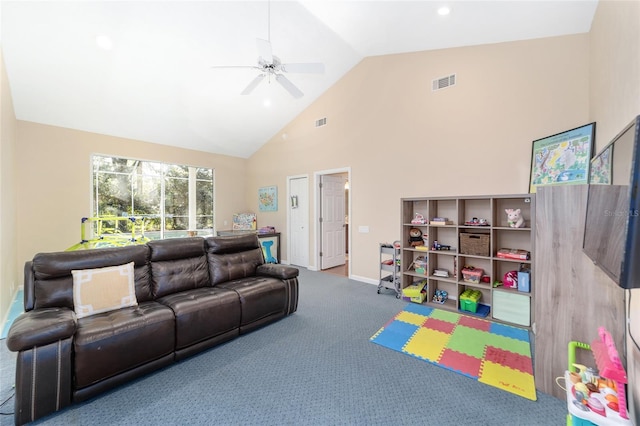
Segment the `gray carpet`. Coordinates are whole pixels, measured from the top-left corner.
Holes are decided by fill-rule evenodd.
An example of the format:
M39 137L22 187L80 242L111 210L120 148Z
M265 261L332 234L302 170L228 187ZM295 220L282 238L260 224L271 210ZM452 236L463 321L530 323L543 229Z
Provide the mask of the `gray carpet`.
M50 425L182 425L186 424L227 425L515 425L566 425L566 406L564 402L545 394L538 393L538 401L534 402L480 383L474 380L372 343L368 339L406 304L388 291L378 296L375 286L324 273L301 270L299 310L291 316L78 405L67 408L35 423ZM1 341L0 402L5 399L13 382L14 356ZM12 416L0 416L2 425L13 424ZM2 411L13 411L13 402Z

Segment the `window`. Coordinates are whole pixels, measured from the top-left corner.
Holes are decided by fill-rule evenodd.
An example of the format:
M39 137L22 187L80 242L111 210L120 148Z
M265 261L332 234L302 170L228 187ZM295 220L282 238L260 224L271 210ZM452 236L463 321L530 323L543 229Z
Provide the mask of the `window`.
M189 235L189 231L195 231L199 235L213 234L214 224L214 205L213 201L214 181L214 173L213 169L113 157L93 155L93 217L103 217L112 216L138 218L143 219L144 235L151 239L182 237ZM113 223L117 228L116 232L132 233L131 224L121 220Z

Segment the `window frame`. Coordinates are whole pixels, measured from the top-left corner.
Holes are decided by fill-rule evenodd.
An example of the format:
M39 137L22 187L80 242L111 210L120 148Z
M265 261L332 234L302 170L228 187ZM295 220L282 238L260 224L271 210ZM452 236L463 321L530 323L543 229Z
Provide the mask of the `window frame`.
M150 163L161 166L161 171L160 175L135 173L136 176L152 177L160 180L159 214L155 215L151 214L132 215L130 211L135 211L135 200L136 194L134 190L135 179L129 178L127 182L130 193L130 205L126 207L129 211L128 217L159 217L160 227L159 231L147 231L151 234L159 233L159 239L176 238L186 236L193 236L192 231L195 231L195 235L215 235L216 231L215 219L216 215L216 185L215 168L182 164L170 163L165 161L142 159L124 156L99 153L91 153L90 158L90 211L95 218L99 212L99 189L97 176L102 173L116 175L126 175L131 173L100 170L100 167L96 167L96 157L123 160L142 163ZM188 193L187 220L188 224L186 230L166 230L166 223L167 214L166 197L167 179L187 179ZM211 187L211 214L197 215L198 206L197 191L197 185L198 181L210 183ZM171 176L168 172L171 167L188 168L188 177ZM211 217L211 228L197 228L200 218ZM198 169L210 170L211 180L198 177ZM171 235L173 234L185 234L183 235ZM92 233L96 230L92 229Z

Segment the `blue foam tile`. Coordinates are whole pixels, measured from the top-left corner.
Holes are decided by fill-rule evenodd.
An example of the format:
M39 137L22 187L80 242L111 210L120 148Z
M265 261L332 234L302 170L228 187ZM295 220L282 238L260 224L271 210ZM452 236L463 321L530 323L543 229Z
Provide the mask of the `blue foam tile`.
M429 316L432 312L433 308L423 305L415 303L409 303L404 309L404 311L410 312L416 314L425 316Z
M490 332L503 336L515 339L522 341L529 342L529 331L515 327L497 323L491 323Z
M373 342L381 345L401 352L408 339L415 333L419 326L402 322L403 321L394 321L384 327L383 331L370 340Z

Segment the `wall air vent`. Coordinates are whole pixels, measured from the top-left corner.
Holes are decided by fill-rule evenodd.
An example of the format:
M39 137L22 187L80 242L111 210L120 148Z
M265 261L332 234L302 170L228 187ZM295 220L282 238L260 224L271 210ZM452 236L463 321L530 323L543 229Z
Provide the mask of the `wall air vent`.
M319 119L315 121L315 127L320 127L325 126L327 122L327 118L325 117L320 119Z
M453 74L448 76L436 79L432 81L432 91L443 89L448 87L453 86L456 84L456 74Z

